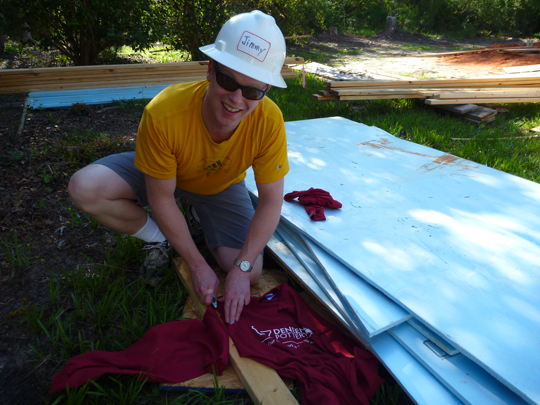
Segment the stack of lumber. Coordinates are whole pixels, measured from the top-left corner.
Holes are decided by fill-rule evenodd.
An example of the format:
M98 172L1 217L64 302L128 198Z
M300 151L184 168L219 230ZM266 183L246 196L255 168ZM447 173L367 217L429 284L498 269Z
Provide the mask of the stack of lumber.
M136 64L114 65L84 66L49 68L10 69L0 70L0 93L18 93L105 88L135 86L145 86L204 80L206 76L208 61L194 61L157 64ZM303 58L286 58L281 74L285 78L297 78L297 74L287 66L293 64L303 63Z
M286 122L290 168L285 193L317 187L326 190L343 205L340 209L325 209L326 221L311 221L303 205L296 201L284 203L278 228L268 245L269 249L300 282L302 286L316 296L350 332L371 349L417 404L476 404L523 405L540 403L540 353L538 349L540 332L540 235L537 230L540 219L540 184L530 181L396 137L382 130L338 117ZM250 169L245 181L255 205L259 200L254 174Z
M66 108L78 103L90 105L107 105L119 100L142 99L151 99L168 86L177 83L205 80L208 65L208 61L182 62L159 64L144 64L122 65L92 66L57 68L24 69L0 70L0 93L14 93L29 92L26 105L35 108ZM293 57L286 58L281 73L284 79L295 78L299 75L288 66L304 62L303 58Z
M435 105L467 104L474 103L513 103L540 102L540 75L512 75L494 78L452 79L409 80L393 81L374 80L360 81L329 81L325 83L325 88L316 95L312 95L314 99L327 99L331 97L336 100L357 100L414 98L425 99L426 104Z

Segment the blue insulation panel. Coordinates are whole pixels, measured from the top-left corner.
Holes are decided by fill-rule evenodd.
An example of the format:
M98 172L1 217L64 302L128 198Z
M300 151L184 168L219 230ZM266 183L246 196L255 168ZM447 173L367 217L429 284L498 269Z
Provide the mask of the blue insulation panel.
M414 402L419 405L459 405L463 403L436 379L431 373L394 339L386 331L369 340L359 339L374 353ZM267 245L270 250L276 255L301 279L304 286L308 288L313 295L317 296L326 307L340 320L345 321L341 315L342 310L336 308L328 298L326 293L304 268L284 242L280 235L276 232Z
M166 85L138 86L125 87L92 89L74 90L64 90L58 91L29 93L27 102L28 106L38 109L39 108L47 109L48 108L67 108L77 103L92 105L105 105L110 104L117 100L142 99L151 99L171 84Z
M301 204L284 202L282 217L296 229L446 340L451 345L531 404L540 403L540 329L540 189L540 185L440 151L397 138L378 128L370 127L338 117L320 119L286 123L289 158L291 169L285 180L285 192L306 190L312 187L325 189L344 206L339 210L326 209L326 221L315 222L310 220ZM246 179L247 186L256 193L252 172Z
M410 325L404 323L389 331L389 334L405 348L428 370L457 397L466 404L472 405L479 404L502 405L526 405L525 401L505 386L501 384L492 376L472 361L461 354L441 358L426 344L426 339Z

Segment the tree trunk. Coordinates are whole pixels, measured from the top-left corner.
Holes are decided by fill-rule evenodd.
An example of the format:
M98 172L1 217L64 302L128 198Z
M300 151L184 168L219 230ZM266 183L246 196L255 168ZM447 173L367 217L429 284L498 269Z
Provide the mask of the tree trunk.
M338 36L338 32L337 27L333 26L332 25L329 29L330 37L333 38L337 38Z
M392 16L388 16L386 19L386 27L385 32L389 34L391 34L395 33L397 24L397 18Z

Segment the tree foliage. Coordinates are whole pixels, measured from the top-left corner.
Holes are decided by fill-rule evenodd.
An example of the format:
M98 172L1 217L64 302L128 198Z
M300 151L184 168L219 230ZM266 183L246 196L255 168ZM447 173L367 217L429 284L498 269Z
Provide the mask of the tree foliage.
M153 0L50 0L0 0L0 8L4 13L6 20L8 33L17 36L24 29L30 32L33 39L39 43L43 48L55 47L63 54L72 60L75 65L88 65L95 64L101 52L110 48L125 45L130 45L136 49L144 48L157 39L159 32L156 30L152 11L155 5Z
M230 8L233 2L218 2L211 0L163 0L160 4L161 20L164 24L165 30L163 41L174 47L175 49L187 51L191 56L191 60L202 60L207 58L197 49L201 46L213 43L222 25L229 19L230 14Z
M220 29L229 18L239 13L258 9L272 15L285 36L319 33L337 25L339 32L353 32L365 28L383 30L387 15L397 16L398 27L413 32L418 32L443 34L453 32L489 32L493 34L532 35L540 33L540 0L122 0L0 0L0 11L6 18L0 18L0 39L3 33L19 38L23 31L29 31L37 42L43 47L56 47L76 65L95 64L103 51L128 45L137 50L148 48L156 41L161 41L179 50L188 51L193 61L206 58L199 50L200 46L213 43Z

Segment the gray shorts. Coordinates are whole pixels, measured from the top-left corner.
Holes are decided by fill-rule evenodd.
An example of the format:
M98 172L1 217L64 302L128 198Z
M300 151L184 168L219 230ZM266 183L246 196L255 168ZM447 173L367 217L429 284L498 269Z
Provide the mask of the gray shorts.
M176 188L175 198L186 198L194 208L201 224L209 249L212 250L219 246L241 249L243 247L251 220L254 214L254 206L243 181L229 187L221 192L213 195L200 195ZM134 166L135 152L125 152L125 153L110 155L93 163L106 166L122 177L132 188L136 196L135 204L144 207L148 206L148 201L144 173Z

